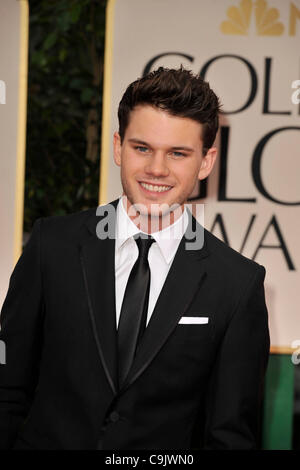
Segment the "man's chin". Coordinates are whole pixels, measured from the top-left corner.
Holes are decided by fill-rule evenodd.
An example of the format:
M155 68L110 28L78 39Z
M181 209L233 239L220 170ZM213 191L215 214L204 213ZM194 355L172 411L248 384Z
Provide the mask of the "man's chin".
M168 214L174 210L173 206L168 205L170 204L164 203L145 203L147 204L140 202L142 203L136 203L132 204L130 209L135 213L139 214L143 217L162 217Z
M133 221L138 225L150 224L153 229L159 230L162 222L164 226L171 224L182 214L182 207L179 203L174 203L171 205L167 203L138 203L136 202L129 207L128 214Z

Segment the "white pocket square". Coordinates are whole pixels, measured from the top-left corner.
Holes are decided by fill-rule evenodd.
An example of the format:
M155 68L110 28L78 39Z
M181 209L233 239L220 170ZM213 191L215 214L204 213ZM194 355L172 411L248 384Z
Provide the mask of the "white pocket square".
M181 324L207 324L209 320L209 318L207 317L194 317L196 316L191 317L183 316L178 323Z

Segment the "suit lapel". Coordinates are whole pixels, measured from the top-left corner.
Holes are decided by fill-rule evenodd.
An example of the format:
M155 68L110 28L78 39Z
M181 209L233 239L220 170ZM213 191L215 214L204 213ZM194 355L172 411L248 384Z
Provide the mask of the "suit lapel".
M88 302L89 311L93 332L99 355L109 383L114 393L117 394L117 354L116 321L115 296L115 241L114 236L100 240L96 234L96 227L101 219L97 216L96 212L87 221L87 226L89 230L88 238L79 246L79 253L80 259ZM114 214L118 199L112 203L113 212L111 212L110 227L112 233L114 233L115 225L115 219Z
M80 245L79 252L85 287L87 295L90 318L99 355L109 383L115 395L118 391L116 315L115 300L115 236L100 240L96 235L96 227L101 219L95 213L86 221L89 232L88 237ZM184 236L181 241L166 280L162 289L148 325L146 329L138 351L127 378L121 389L121 392L130 386L150 364L176 326L180 318L188 308L206 275L205 263L201 261L210 254L205 240L202 249L186 249L187 244L194 242ZM110 203L113 210L111 221L111 234L115 232L115 210L119 200ZM188 232L192 224L198 231L200 226L189 212L189 221ZM194 228L194 233L198 232Z
M147 367L159 351L177 324L180 318L188 308L199 289L206 275L205 263L200 262L210 254L205 240L202 249L190 250L186 249L186 242L190 243L194 240L189 240L184 236L180 244L165 282L143 337L141 344L127 378L121 390L122 391L132 384ZM202 228L189 213L189 226L197 224L197 229Z

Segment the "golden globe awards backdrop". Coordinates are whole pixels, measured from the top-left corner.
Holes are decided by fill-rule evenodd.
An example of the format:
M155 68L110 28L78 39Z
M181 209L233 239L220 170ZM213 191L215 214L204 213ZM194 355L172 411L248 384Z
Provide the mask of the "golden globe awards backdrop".
M1 0L0 5L0 141L1 145L0 162L0 219L1 223L0 236L0 307L2 306L8 287L9 276L21 252L22 244L23 218L24 170L25 158L26 113L27 95L27 65L28 43L28 0Z
M300 99L300 0L154 0L110 0L108 5L105 68L104 113L100 194L100 203L105 203L116 198L121 192L119 168L114 165L112 154L112 133L118 129L117 106L126 86L138 77L160 66L177 67L181 64L201 74L209 82L224 104L220 131L216 140L219 151L218 163L209 179L194 190L193 199L205 204L205 226L235 249L266 267L266 294L269 311L272 351L287 353L300 344L291 343L300 339L300 112L299 104Z

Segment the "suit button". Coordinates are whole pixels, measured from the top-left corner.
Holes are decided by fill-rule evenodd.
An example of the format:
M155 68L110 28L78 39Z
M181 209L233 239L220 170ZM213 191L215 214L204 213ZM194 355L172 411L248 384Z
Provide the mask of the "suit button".
M120 418L119 413L116 411L112 411L109 416L110 421L114 423L118 421Z

